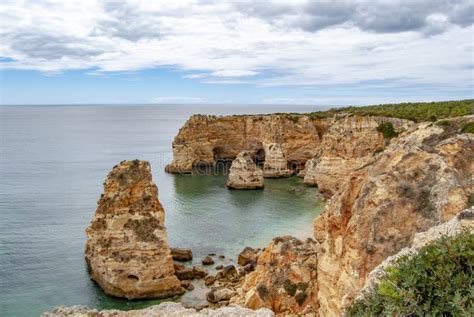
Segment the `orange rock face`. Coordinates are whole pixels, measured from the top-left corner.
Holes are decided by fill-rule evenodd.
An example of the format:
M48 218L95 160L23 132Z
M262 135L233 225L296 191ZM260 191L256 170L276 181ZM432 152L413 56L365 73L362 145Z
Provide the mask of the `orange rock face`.
M158 191L156 186L152 181L150 166L147 161L123 161L110 172L104 184L104 192L98 202L98 206L94 217L90 225L87 229L87 240L85 258L90 270L91 278L98 283L107 294L130 299L145 298L164 298L183 293L179 280L176 278L164 224L164 211L158 199Z
M261 155L265 154L264 143L275 143L280 146L284 156L288 162L302 165L316 153L317 147L320 142L320 136L326 128L326 121L303 115L267 115L215 116L193 115L180 130L173 143L173 161L166 167L166 171L174 173L189 173L197 164L211 165L220 160L233 160L242 151L249 151L254 155Z
M371 164L351 174L328 204L324 212L315 221L314 231L316 240L320 243L318 249L318 260L319 314L322 316L342 314L345 308L352 303L355 297L364 284L367 274L387 257L396 253L409 244L416 232L423 231L450 218L468 206L468 198L472 195L471 176L474 172L471 159L474 154L474 135L470 134L448 136L443 128L427 124L419 124L392 142L388 148Z
M374 161L378 153L384 150L388 142L377 129L378 125L383 122L391 122L398 131L406 130L412 123L410 121L392 118L376 117L344 116L346 117L336 117L330 122L328 131L323 136L319 152L314 158L307 163L304 180L305 184L318 186L319 190L331 196L337 191L350 173Z
M276 238L268 245L258 258L256 269L246 276L238 296L233 297L231 302L240 304L252 309L269 308L277 314L288 314L292 313L307 314L317 312L318 307L316 277L317 261L315 240L309 239L303 242L293 237L286 236Z

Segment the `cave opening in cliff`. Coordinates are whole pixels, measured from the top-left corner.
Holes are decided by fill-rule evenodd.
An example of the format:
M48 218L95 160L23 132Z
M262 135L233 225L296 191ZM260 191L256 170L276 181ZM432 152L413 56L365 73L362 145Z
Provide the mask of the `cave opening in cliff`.
M255 162L258 166L262 166L264 164L265 160L265 152L263 148L257 150L255 154Z

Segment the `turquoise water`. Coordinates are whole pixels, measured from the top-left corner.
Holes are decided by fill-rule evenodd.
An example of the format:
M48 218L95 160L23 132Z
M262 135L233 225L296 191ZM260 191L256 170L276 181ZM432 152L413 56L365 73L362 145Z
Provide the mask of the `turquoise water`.
M171 159L171 142L180 127L192 113L208 113L215 114L314 111L316 108L264 107L156 106L13 106L0 108L0 287L2 291L0 298L0 316L35 316L58 305L71 305L80 304L100 309L109 308L128 309L148 306L160 301L126 301L107 296L89 279L83 257L85 238L85 230L93 216L102 188L102 183L112 166L124 159L145 159L151 162L154 180L158 186L160 199L165 209L169 240L172 246L193 248L196 261L209 252L226 255L226 261L235 260L238 253L245 246L264 247L274 236L291 234L303 237L311 233L312 220L324 208L315 188L304 187L300 179L267 179L264 191L238 191L226 189L224 176L172 175L164 173L164 167Z

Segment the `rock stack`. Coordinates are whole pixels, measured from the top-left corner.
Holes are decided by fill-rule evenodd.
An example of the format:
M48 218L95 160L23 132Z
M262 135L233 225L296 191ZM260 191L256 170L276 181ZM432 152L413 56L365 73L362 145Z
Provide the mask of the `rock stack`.
M242 151L242 152L238 154L236 158L232 163L230 170L229 176L227 182L227 187L235 189L259 189L264 188L264 183L263 174L262 170L258 168L252 159L250 153L246 151Z
M287 167L288 163L284 155L281 145L276 143L270 143L268 144L264 144L265 156L265 161L263 169L263 173L264 177L271 178L290 177L294 172Z
M135 161L123 161L112 169L104 184L104 192L98 202L98 206L94 217L90 225L87 229L87 240L85 258L90 270L91 278L98 283L107 294L128 299L149 298L164 298L184 293L180 283L175 274L164 222L164 211L158 199L158 190L152 179L150 164L145 161L133 160Z

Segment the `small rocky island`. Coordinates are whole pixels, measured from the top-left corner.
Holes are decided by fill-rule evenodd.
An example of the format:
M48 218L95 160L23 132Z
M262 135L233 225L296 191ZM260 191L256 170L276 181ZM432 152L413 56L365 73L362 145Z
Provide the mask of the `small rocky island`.
M340 316L345 314L354 302L363 300L387 274L384 269L401 258L414 257L426 246L445 237L453 237L463 232L474 235L474 185L474 115L456 116L440 120L416 122L412 120L381 116L361 116L348 113L337 113L329 117L286 114L243 116L191 116L173 142L173 160L166 170L175 173L190 173L194 167L201 165L211 166L222 160L232 160L227 187L239 189L260 189L264 187L264 177L286 177L297 175L330 198L323 213L315 219L313 236L302 240L290 236L276 237L262 250L243 246L236 265L220 266L214 276L204 268L175 262L192 257L191 251L179 249L170 250L167 243L163 209L158 200L157 187L152 183L149 163L141 161L124 161L114 168L107 178L95 217L87 231L86 259L91 271L91 276L108 294L128 298L151 298L170 297L192 289L192 279L203 279L209 290L206 295L207 306L186 308L181 304L166 303L143 310L120 313L124 316L166 316L222 316L226 314L240 316ZM113 316L117 311L98 312L81 307L59 308L44 316L60 316L88 314L92 316ZM203 266L214 264L215 253L202 260Z
M164 210L158 199L158 190L152 179L150 164L144 161L135 160L133 161L123 161L112 169L104 183L104 192L100 197L94 218L87 230L87 241L85 255L92 279L97 282L107 294L128 299L151 298L165 298L180 294L184 292L174 270L173 262L167 239L166 229L164 225Z

